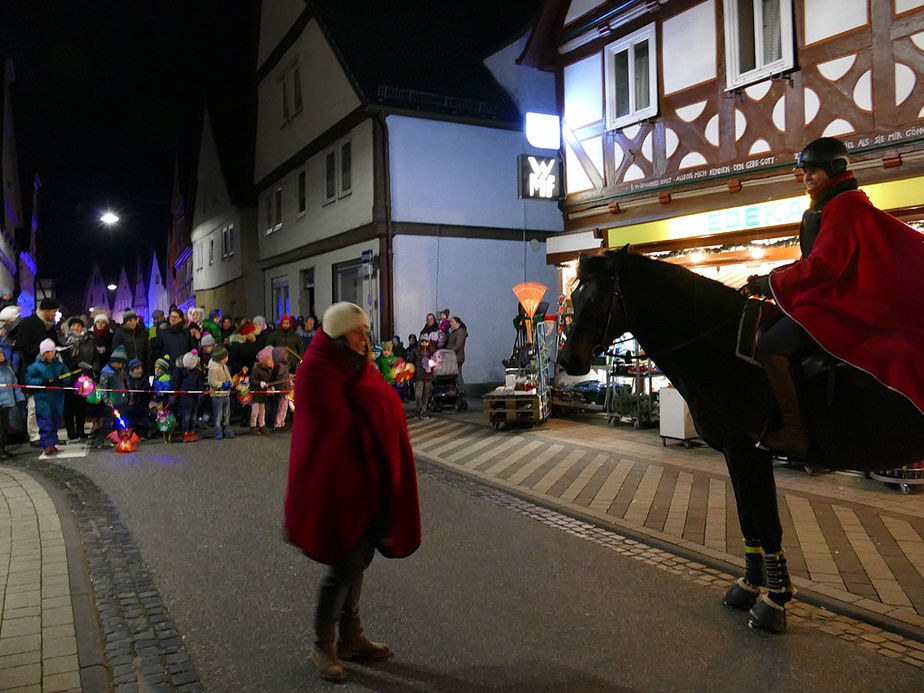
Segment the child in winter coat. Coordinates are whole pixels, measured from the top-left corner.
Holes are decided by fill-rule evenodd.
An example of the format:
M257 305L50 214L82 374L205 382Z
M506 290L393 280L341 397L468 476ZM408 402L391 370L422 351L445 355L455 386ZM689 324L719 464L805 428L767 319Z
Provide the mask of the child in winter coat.
M99 385L102 405L100 412L100 425L97 432L95 447L113 447L114 443L108 440L107 436L115 429L115 414L113 410L123 406L127 402L127 398L124 368L128 360L126 351L123 346L119 344L111 353L108 364L100 371ZM111 407L106 402L111 403Z
M177 417L180 421L183 432L183 442L195 442L199 439L194 432L199 397L199 393L193 394L184 391L201 391L203 387L203 375L199 365L198 353L194 350L187 353L182 357L177 381L179 393L177 395Z
M63 421L64 391L60 389L36 389L34 396L37 421L40 433L40 443L46 455L59 453L57 446L58 440L57 432ZM25 375L25 383L31 385L45 385L59 388L68 385L70 379L61 377L68 372L62 360L58 357L54 341L46 338L39 344L39 353L34 363L27 368Z
M230 427L230 392L232 384L231 375L227 365L228 357L228 350L222 346L217 346L212 354L208 366L208 389L212 391L210 395L216 439L230 439L234 437Z
M275 403L270 408L274 421L273 432L284 430L289 407L289 399L286 391L290 390L293 382L290 377L290 366L285 346L274 346L271 351L274 365L272 376L272 382L276 383L275 388L284 391L267 401Z
M148 410L151 396L145 392L129 392L127 404L125 410L125 418L128 428L132 429L139 437L146 438L149 431L149 423ZM143 366L140 360L134 358L129 362L125 378L127 390L148 390L148 378L144 374Z
M5 351L0 348L0 459L7 459L14 456L6 450L6 446L10 422L10 412L16 407L18 403L24 401L24 396L20 387L3 387L10 385L17 385L16 376L6 357Z
M268 384L272 381L272 371L274 364L271 347L264 347L257 354L257 359L250 374L250 386L253 393L250 424L251 428L251 434L256 435L262 434L266 435L270 433L265 424L265 407L267 399L267 395L264 391L268 388Z

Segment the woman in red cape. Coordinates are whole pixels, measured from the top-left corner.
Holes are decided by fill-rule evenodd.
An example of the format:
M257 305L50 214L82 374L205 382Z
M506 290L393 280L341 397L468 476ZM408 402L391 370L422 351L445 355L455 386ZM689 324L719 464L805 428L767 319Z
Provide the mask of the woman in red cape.
M420 545L421 535L416 469L401 401L369 359L368 318L359 306L344 301L330 306L295 375L295 409L285 510L286 537L313 559L329 566L320 586L315 617L316 642L310 659L324 678L339 681L346 675L339 660L355 657L382 658L392 654L387 644L370 642L363 634L357 612L363 576L377 548L385 557L407 557ZM333 638L339 621L339 639L335 648Z
M836 138L824 137L807 144L798 159L812 203L800 227L801 260L774 270L766 277L750 277L747 285L757 293L772 296L786 315L762 333L756 350L780 406L783 430L768 433L763 441L771 449L804 454L808 447L787 357L814 341L837 358L873 375L884 385L904 395L924 414L924 321L924 235L873 206L848 169L847 148Z

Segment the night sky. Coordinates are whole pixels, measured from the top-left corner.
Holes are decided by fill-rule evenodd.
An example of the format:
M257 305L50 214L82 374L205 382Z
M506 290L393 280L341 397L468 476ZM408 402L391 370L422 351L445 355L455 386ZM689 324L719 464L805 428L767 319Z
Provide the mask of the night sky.
M254 67L256 0L93 0L89 2L0 0L0 52L14 59L17 81L12 94L25 219L30 218L32 179L37 173L43 184L39 205L39 277L58 280L58 298L66 304L80 302L94 260L99 263L105 280L115 282L123 262L132 282L139 257L149 270L152 249L157 251L163 271L174 169L178 161L185 177L193 176L204 104L225 117L214 121L234 148L225 147L224 156L240 156L248 137L246 116ZM439 51L470 50L482 55L497 47L497 36L521 29L541 0L472 0L444 5L427 0L319 0L369 21L390 23L418 36L435 35ZM98 219L109 208L122 218L116 227L105 227Z
M116 281L123 261L132 281L138 257L149 267L151 252L156 249L163 268L175 163L188 168L197 151L202 104L206 98L230 100L242 88L241 71L250 65L249 47L252 13L250 0L178 2L163 1L30 2L26 0L0 1L0 51L13 58L17 79L12 96L25 217L31 212L31 183L36 173L43 183L39 205L39 277L59 279L59 299L73 301L83 290L94 259L99 262L106 280ZM107 229L98 219L110 207L121 217L120 225Z

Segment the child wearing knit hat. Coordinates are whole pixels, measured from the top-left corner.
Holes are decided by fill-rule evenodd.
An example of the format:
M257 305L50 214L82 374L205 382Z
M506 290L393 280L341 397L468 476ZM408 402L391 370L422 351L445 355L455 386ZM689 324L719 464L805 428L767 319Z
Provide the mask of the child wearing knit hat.
M203 376L197 352L194 350L183 355L180 365L178 380L177 411L183 432L183 442L197 442L198 438L194 430L199 399L202 395L197 392L203 390Z
M53 340L46 338L40 342L38 355L33 363L26 369L25 380L26 385L43 385L44 389L34 389L34 396L36 419L40 433L40 444L47 456L60 452L57 447L58 439L57 433L63 421L64 392L61 388L69 384L69 378L62 377L67 373L67 367L57 355L56 346Z
M126 351L123 346L119 345L112 351L108 364L100 371L99 386L104 406L101 410L100 419L100 424L94 446L98 448L113 447L114 443L106 437L115 429L115 414L113 410L123 406L127 401L125 377L124 369L128 359ZM111 403L111 407L105 404L106 400Z
M210 393L215 433L215 438L220 439L224 438L229 439L234 437L230 427L230 419L231 403L230 392L232 384L230 372L227 365L228 355L228 350L222 346L215 348L208 365L208 389L212 392Z
M265 347L257 353L257 359L251 372L250 379L251 386L254 391L251 409L251 434L256 435L262 434L267 435L271 433L265 424L265 407L267 399L266 391L272 379L272 372L274 364L271 347Z

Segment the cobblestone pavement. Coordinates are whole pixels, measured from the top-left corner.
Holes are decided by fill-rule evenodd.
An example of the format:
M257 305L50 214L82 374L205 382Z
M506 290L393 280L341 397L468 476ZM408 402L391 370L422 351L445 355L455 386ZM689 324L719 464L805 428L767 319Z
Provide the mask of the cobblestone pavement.
M117 693L171 691L193 693L203 690L183 643L164 606L145 565L115 507L90 479L66 466L23 454L0 468L0 586L5 594L0 631L0 690L45 691L83 690L95 692L113 690Z
M478 413L447 414L408 423L416 456L572 516L624 532L645 543L722 569L728 580L744 565L734 496L722 456L705 447L663 446L657 432L599 425L578 420L552 419L539 428L493 431ZM816 474L780 467L776 473L785 547L795 587L801 592L799 604L818 603L849 617L924 643L924 505L919 494L902 495L878 482L847 474ZM799 606L791 612L797 619Z

